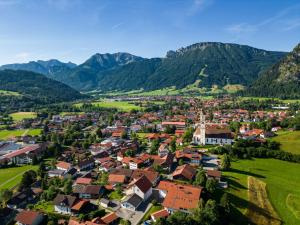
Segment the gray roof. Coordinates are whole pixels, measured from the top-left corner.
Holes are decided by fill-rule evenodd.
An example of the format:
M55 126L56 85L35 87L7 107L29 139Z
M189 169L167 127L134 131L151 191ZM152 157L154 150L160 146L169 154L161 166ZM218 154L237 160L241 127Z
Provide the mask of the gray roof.
M133 195L127 197L127 198L123 201L128 203L130 204L136 208L143 202L143 199L139 196L137 194L133 194Z

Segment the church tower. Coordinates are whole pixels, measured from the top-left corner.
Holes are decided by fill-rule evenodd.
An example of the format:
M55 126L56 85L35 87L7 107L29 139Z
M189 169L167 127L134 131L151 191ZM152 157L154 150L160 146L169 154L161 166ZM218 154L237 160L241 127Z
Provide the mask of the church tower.
M202 108L200 104L197 104L196 107L197 115L195 127L195 131L193 135L193 143L199 145L205 145L206 143L205 132L206 134L206 127L205 116L203 112Z

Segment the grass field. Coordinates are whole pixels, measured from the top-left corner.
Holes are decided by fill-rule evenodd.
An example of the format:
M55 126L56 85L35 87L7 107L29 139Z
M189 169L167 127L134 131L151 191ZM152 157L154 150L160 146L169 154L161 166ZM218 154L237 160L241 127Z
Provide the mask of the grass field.
M92 105L103 108L115 108L121 111L129 112L130 111L134 109L137 110L141 110L142 108L142 107L134 105L135 104L125 101L109 101L106 100L102 101L96 101L91 103ZM80 107L84 104L82 103L78 103L74 105L77 107Z
M17 185L21 181L23 173L29 170L35 170L39 167L38 166L28 165L25 166L9 168L6 168L0 169L0 189L2 189L6 188L10 189Z
M258 179L251 176L249 176L248 179L248 198L250 203L246 215L249 219L250 217L251 222L255 224L266 225L272 224L273 225L280 225L281 221L269 200L267 192L266 183Z
M46 213L53 213L54 211L54 207L53 203L45 201L39 201L38 203L34 205L34 209L39 210L37 211L42 211Z
M274 98L262 97L239 97L240 100L250 100L250 99L262 101L264 100L268 100L272 99L281 101L285 103L295 103L300 102L300 99L288 99L282 100L278 98Z
M228 193L233 204L237 210L233 212L235 220L244 221L239 223L244 225L245 219L245 214L249 206L248 193L248 187L247 180L249 175L255 177L266 183L267 187L268 198L279 216L283 221L286 224L300 225L300 219L297 218L292 210L287 206L287 200L289 195L300 196L300 178L299 174L300 168L300 164L293 163L272 159L255 159L251 160L240 160L236 162L232 162L232 171L222 173L228 181L229 185ZM300 207L298 202L298 206L293 207L296 211Z
M14 113L10 114L10 115L13 119L15 122L22 121L24 119L29 119L36 118L36 113L34 112L18 112Z
M296 154L300 154L300 131L280 131L276 134L278 134L278 136L272 138L272 140L276 141L281 143L281 150L289 152Z
M40 134L41 133L41 129L20 129L18 130L1 130L0 133L0 140L8 140L10 138L14 138L12 137L27 135L36 136Z
M2 90L0 90L0 96L19 96L22 95L17 92Z
M291 211L292 211L296 218L298 218L300 221L300 195L297 195L289 194L287 198L286 203L288 207L290 210Z

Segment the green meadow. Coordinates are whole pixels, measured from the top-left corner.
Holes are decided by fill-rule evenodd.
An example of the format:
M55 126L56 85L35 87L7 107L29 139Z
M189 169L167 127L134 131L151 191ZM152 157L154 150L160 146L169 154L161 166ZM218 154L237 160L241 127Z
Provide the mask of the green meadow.
M5 188L10 189L18 185L22 178L23 173L29 170L37 170L38 166L29 165L25 165L25 166L16 167L8 168L4 168L0 169L0 189L4 189Z
M127 101L109 101L105 100L103 101L99 101L91 102L92 105L103 108L114 108L120 110L118 111L123 111L128 112L132 110L140 110L143 108L132 103ZM84 104L82 103L78 103L74 105L77 107L80 107Z
M41 129L19 129L17 130L1 130L0 133L0 140L7 140L7 139L25 135L36 136L40 134L41 133Z
M252 176L261 180L267 184L267 191L269 199L280 217L285 224L290 225L288 224L299 225L300 223L300 218L296 216L299 215L300 203L297 199L300 199L300 178L299 174L300 168L300 164L293 163L272 159L254 159L252 160L239 160L235 162L232 162L232 167L231 171L223 172L224 178L228 180L229 186L228 190L229 196L236 210L233 211L234 216L233 218L241 222L245 222L245 214L250 203L248 200L248 194L247 180L248 176Z
M38 115L34 112L17 112L15 113L11 113L10 115L15 122L22 121L24 119L31 119L36 118L36 115Z
M276 141L282 144L280 145L281 150L289 152L296 154L300 154L300 131L280 131L276 134L278 134L278 136L272 138L272 140Z

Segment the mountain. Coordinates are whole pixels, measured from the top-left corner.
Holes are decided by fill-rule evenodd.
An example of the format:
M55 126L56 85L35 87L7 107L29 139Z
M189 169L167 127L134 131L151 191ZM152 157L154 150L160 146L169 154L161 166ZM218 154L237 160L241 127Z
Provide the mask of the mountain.
M283 52L267 51L243 45L214 42L205 42L195 44L173 51L168 51L165 58L153 58L147 59L126 53L104 54L95 54L82 64L78 66L57 66L53 63L54 66L50 63L31 62L27 64L13 64L13 69L18 69L22 66L26 66L26 70L38 71L53 79L64 83L75 89L82 91L99 90L103 91L118 90L124 91L145 89L143 90L152 90L175 86L176 88L180 89L191 86L195 88L209 88L222 87L235 84L247 86L259 77L261 73L280 60L287 53ZM8 68L7 64L1 68Z
M259 79L252 84L249 89L244 92L245 95L265 97L294 98L300 99L300 42L292 51L276 64L262 75Z
M4 70L0 72L0 88L1 92L9 91L6 93L15 93L14 95L10 96L7 94L4 96L0 94L0 103L1 107L6 106L11 108L12 107L32 106L38 104L44 104L61 102L70 101L86 97L77 91L66 85L57 81L51 79L41 74L35 73L30 71L14 70Z
M82 64L66 72L63 71L55 74L52 78L67 84L76 89L81 90L89 90L98 88L98 78L97 74L101 72L105 72L116 69L125 65L144 60L143 58L126 53L102 54L97 53L91 57L86 61Z
M132 90L142 88L146 90L153 90L173 86L177 88L183 88L196 82L202 87L212 87L213 85L224 86L228 84L238 84L247 85L256 79L266 69L283 57L287 53L281 52L266 51L243 45L233 44L227 44L215 42L205 42L196 44L174 51L169 51L165 58L145 59L145 60L129 64L113 70L98 73L98 88L102 90Z
M52 60L44 61L40 60L36 61L32 61L28 63L13 64L9 64L1 66L0 70L8 69L15 70L21 70L30 71L42 74L49 76L53 76L57 73L61 73L66 72L76 67L76 64L70 62L68 63L64 63L59 61L55 59L50 59Z

